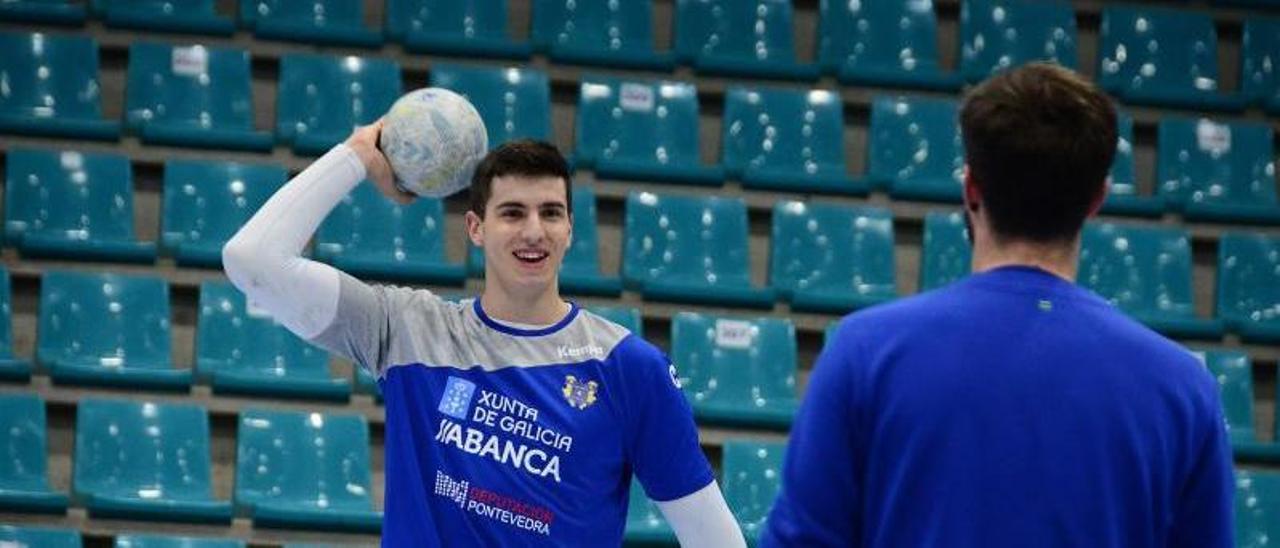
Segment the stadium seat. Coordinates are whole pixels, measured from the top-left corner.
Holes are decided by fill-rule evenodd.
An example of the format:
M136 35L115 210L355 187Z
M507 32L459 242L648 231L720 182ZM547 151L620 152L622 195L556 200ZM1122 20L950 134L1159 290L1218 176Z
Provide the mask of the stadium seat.
M235 539L164 536L147 534L127 534L117 536L114 546L116 548L244 548L248 545L243 541Z
M44 401L35 394L25 393L0 394L0 447L3 451L0 461L0 510L11 512L29 512L62 514L67 510L68 498L66 494L53 491L48 481L47 460L46 414Z
M1253 470L1235 469L1236 486L1235 509L1235 540L1237 548L1265 548L1274 546L1276 539L1280 537L1280 494L1280 473L1270 470Z
M1097 79L1102 88L1129 103L1166 107L1217 110L1242 110L1246 102L1241 95L1224 93L1218 88L1217 37L1213 21L1209 15L1193 11L1142 6L1108 6L1103 8L1099 44Z
M204 408L192 404L87 398L78 401L74 458L73 491L81 504L89 509L90 517L230 524L231 503L213 498L209 419Z
M1241 88L1247 97L1273 115L1280 115L1280 49L1280 18L1247 18L1244 23L1241 59L1242 66L1241 79Z
M658 544L667 545L675 544L677 540L673 531L654 502L648 498L639 482L633 478L630 487L627 516L624 535L624 539L627 545L639 544L646 545Z
M676 0L674 39L676 57L682 63L692 65L698 72L728 76L812 80L817 79L819 72L817 65L797 62L793 33L793 8L790 0Z
M1133 118L1125 113L1117 113L1117 148L1109 176L1109 190L1102 209L1103 213L1149 217L1159 217L1165 209L1164 199L1159 196L1140 196L1137 182L1134 155Z
M955 100L912 97L879 97L873 100L870 124L868 173L872 184L887 189L893 197L916 200L960 202L962 193L963 147L957 121L957 106Z
M627 329L638 336L643 336L643 322L639 308L620 306L590 306L585 309L591 312L617 324Z
M357 364L353 364L353 371L354 391L359 393L371 395L378 403L382 403L382 394L375 378Z
M673 319L671 335L671 358L680 368L682 388L690 401L697 419L709 423L786 429L790 424L798 406L796 391L796 341L794 327L789 319L766 317L748 319L723 317L682 311Z
M968 81L975 82L980 81L995 73L1037 61L1049 61L1073 69L1077 69L1077 31L1074 8L1067 0L964 0L961 4L960 21L961 39L960 70Z
M775 295L773 289L753 287L750 278L750 263L748 255L748 230L746 206L740 199L730 198L661 195L645 192L631 192L627 199L624 226L624 257L622 275L626 286L641 291L646 299L725 306L772 308Z
M190 385L191 371L175 369L171 362L169 286L163 279L149 276L61 271L47 271L42 275L37 347L37 361L48 370L56 383L98 385L132 388L186 391Z
M836 75L841 83L951 91L958 90L962 82L958 73L944 73L939 64L937 35L938 28L932 0L882 0L867 2L847 2L825 1L819 3L818 41L816 57L824 72Z
M722 163L727 174L740 180L744 187L799 192L865 194L868 189L865 182L847 176L844 152L844 128L843 105L838 93L818 89L806 91L771 88L747 88L734 86L728 90L723 116Z
M401 42L408 51L461 56L527 59L532 51L530 43L516 41L507 34L508 0L387 0L385 8L385 30L389 39Z
M93 8L109 27L177 33L205 34L229 36L235 32L235 22L230 18L216 14L215 0L92 0Z
M1078 282L1134 318L1155 330L1173 337L1199 339L1220 339L1225 329L1223 321L1216 318L1200 318L1196 316L1192 295L1192 264L1190 239L1186 229L1090 222L1084 228L1079 259Z
M1266 122L1240 122L1220 123L1207 119L1163 117L1158 126L1156 176L1161 194L1167 202L1183 210L1187 218L1223 222L1280 224L1280 202L1277 198L1272 126Z
M357 416L255 409L241 411L239 421L235 497L237 506L251 515L256 527L343 531L377 533L380 529L382 515L373 509L368 425L363 417Z
M791 301L793 310L842 314L891 300L897 296L895 273L893 217L888 209L796 201L778 201L773 208L770 271L770 283L781 296Z
M378 548L378 545L374 544L351 544L343 543L339 544L319 543L285 543L282 548Z
M466 279L464 265L448 263L445 254L445 221L442 200L422 197L407 205L397 205L381 195L372 184L360 184L332 211L320 226L315 238L315 257L351 274L387 280L429 282L459 285Z
M531 40L536 48L547 52L554 62L613 68L624 68L668 71L674 68L674 55L670 52L654 51L653 14L653 0L616 0L609 2L583 2L576 0L535 0L533 4Z
M7 269L0 267L0 380L9 381L28 382L31 372L31 364L26 360L16 358L13 353L12 332L11 288L10 277Z
M82 544L80 533L74 529L53 528L0 524L0 545L16 548L80 548Z
M431 65L431 85L452 90L466 97L476 108L485 124L491 149L507 141L523 138L546 140L551 139L551 112L550 87L547 74L539 69L508 67L503 68L463 65L451 65L442 63Z
M162 249L180 265L221 268L221 248L285 182L288 173L277 165L249 164L211 160L170 160L165 162L161 238Z
M617 296L621 293L622 285L618 276L608 276L601 274L595 193L589 188L580 187L573 190L573 232L572 245L566 252L559 276L559 284L561 291L571 294L606 296Z
M256 151L268 151L272 145L272 135L255 130L249 54L246 50L208 47L202 45L180 46L148 42L134 42L130 45L125 98L126 123L131 131L139 134L144 142L169 145Z
M1216 379L1221 389L1221 399L1235 460L1240 461L1263 461L1280 462L1280 441L1259 442L1254 419L1254 385L1252 379L1252 361L1245 352L1238 350L1208 350L1194 352L1205 364Z
M239 16L241 26L253 30L255 37L291 41L317 45L338 45L368 47L377 47L383 45L382 29L369 29L364 24L365 2L361 0L239 0Z
M1273 344L1280 342L1280 238L1258 234L1227 233L1220 238L1218 248L1219 252L1217 274L1217 316L1226 321L1231 330L1240 335L1246 341Z
M0 3L0 21L24 22L33 23L69 25L83 25L88 14L84 5L66 0L7 0ZM4 51L11 51L7 47Z
M6 53L0 57L0 80L5 81L5 92L0 94L0 129L3 133L115 141L120 137L121 127L118 121L103 119L99 75L97 41L88 36L0 30L0 49ZM13 7L13 4L0 2L0 6Z
M699 107L696 89L692 84L667 81L656 82L619 80L614 78L585 76L581 85L576 121L574 164L579 167L593 167L600 178L610 178L705 185L721 185L725 174L719 166L703 166L700 160L699 133Z
M345 140L356 126L366 125L377 121L403 93L399 64L391 60L377 57L335 56L300 53L292 53L281 56L279 88L277 96L275 137L279 142L291 144L296 153L318 156Z
M134 231L132 168L128 158L114 153L91 153L68 150L45 150L14 148L6 153L5 240L10 245L16 245L24 256L88 260L151 263L157 256L154 242L137 242Z
M786 445L782 443L741 440L727 440L723 448L723 493L727 503L741 527L750 544L757 542L764 528L766 520L780 488Z
M200 287L199 315L196 336L196 374L211 382L214 392L292 398L309 398L346 401L351 392L350 382L329 376L329 353L300 339L265 313L250 306L241 292L229 283L222 281L204 281Z
M972 255L971 246L967 236L967 228L962 211L949 213L933 211L926 214L924 228L919 287L921 292L942 287L969 275L971 271Z

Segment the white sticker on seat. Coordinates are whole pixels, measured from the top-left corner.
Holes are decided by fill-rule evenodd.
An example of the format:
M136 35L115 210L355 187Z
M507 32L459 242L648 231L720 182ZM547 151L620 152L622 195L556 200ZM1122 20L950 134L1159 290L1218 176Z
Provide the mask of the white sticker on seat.
M1215 123L1209 120L1200 119L1196 127L1196 136L1199 149L1214 156L1219 156L1231 150L1231 128L1227 125Z
M622 83L620 91L620 103L622 108L627 111L644 112L648 112L654 110L655 100L653 90L651 86L635 83Z
M208 72L208 52L204 46L197 45L188 47L175 47L172 51L171 71L175 74L185 76L199 76Z
M718 347L742 349L751 347L755 333L755 326L750 322L738 320L718 319L715 326L715 341Z

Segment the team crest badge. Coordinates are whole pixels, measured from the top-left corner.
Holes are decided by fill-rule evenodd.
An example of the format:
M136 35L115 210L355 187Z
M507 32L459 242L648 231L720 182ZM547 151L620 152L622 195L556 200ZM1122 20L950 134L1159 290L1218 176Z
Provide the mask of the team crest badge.
M598 383L594 381L581 382L574 376L570 375L565 378L565 384L562 390L563 395L570 406L582 410L594 404L597 400L597 393Z

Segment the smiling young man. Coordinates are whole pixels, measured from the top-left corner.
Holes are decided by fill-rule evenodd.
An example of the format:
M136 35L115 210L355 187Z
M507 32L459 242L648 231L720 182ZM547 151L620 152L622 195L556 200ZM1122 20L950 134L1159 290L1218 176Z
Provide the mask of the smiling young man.
M467 235L486 255L486 286L480 298L452 304L425 290L366 284L331 267L302 258L303 247L325 215L362 180L369 179L385 195L402 204L414 198L394 187L388 164L376 147L380 124L362 128L290 181L228 243L222 254L227 275L247 296L299 336L351 359L377 377L386 403L386 482L383 546L617 546L622 540L631 474L635 474L669 521L681 543L688 546L745 546L742 535L727 507L701 449L690 409L675 382L675 369L660 351L635 335L560 298L557 274L572 237L571 182L564 159L551 144L521 140L495 148L476 168L471 187L471 210L466 213Z

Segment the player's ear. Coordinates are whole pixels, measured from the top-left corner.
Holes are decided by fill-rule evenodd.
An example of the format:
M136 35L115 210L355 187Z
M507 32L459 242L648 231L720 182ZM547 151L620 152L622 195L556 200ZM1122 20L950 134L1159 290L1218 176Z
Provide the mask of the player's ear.
M967 163L963 168L962 184L963 186L963 197L965 208L968 211L976 213L981 204L981 194L972 176L972 173Z
M483 220L473 211L467 211L464 216L468 238L470 239L471 243L477 247L483 248Z

